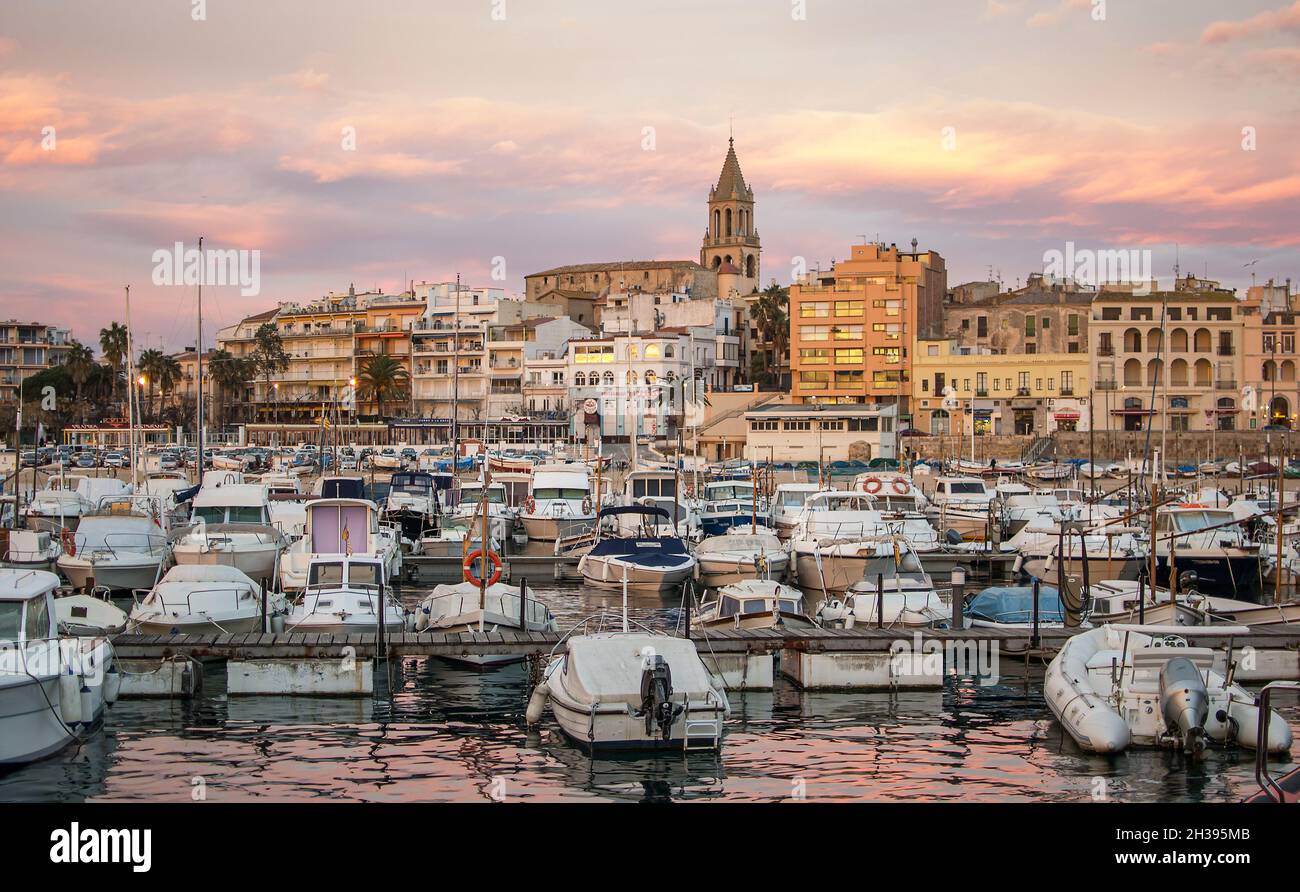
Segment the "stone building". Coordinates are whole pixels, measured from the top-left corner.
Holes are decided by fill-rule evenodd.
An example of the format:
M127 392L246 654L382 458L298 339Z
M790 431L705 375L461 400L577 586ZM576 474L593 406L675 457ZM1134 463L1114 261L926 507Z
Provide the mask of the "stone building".
M944 333L963 347L989 350L996 354L1087 353L1087 330L1090 308L1095 292L1068 290L1059 286L1045 287L1040 277L1031 276L1029 285L1023 289L946 307L944 315Z

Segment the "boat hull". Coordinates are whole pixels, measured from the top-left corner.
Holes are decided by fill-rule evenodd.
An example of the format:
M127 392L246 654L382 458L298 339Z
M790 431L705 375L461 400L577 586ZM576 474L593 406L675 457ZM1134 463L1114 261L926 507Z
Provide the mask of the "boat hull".
M274 580L276 576L276 560L279 549L276 545L240 546L233 549L204 548L180 542L173 551L177 565L228 566L239 570L259 584L266 580Z
M1103 556L1094 557L1090 555L1085 563L1081 557L1070 557L1065 562L1065 571L1067 575L1073 575L1095 581L1110 579L1130 581L1138 579L1146 562L1141 556L1107 558ZM1054 562L1049 565L1049 559L1044 556L1029 559L1024 562L1022 570L1028 575L1054 584L1059 570ZM1086 578L1083 570L1086 562L1088 572Z
M171 622L158 618L131 621L129 627L134 634L151 635L173 635L259 633L264 630L260 613L226 620L188 619L177 619Z
M530 541L555 541L591 534L595 525L595 517L555 517L535 515L521 515L520 520L527 536Z
M684 562L678 566L661 568L640 566L627 562L597 558L587 555L580 560L579 569L587 583L602 589L619 589L623 588L625 572L628 590L640 592L667 592L676 590L693 575L694 561Z
M49 756L61 750L75 739L63 722L60 704L60 688L58 676L21 676L7 675L0 678L0 764L12 765L29 763ZM94 713L90 725L101 718L104 704L102 684L91 687Z
M128 563L124 562L102 563L64 555L57 562L58 568L68 579L74 588L85 589L92 585L105 587L115 591L127 591L152 588L158 576L161 558L151 558L148 562Z
M1189 570L1195 571L1198 576L1196 590L1203 594L1256 602L1261 602L1263 591L1260 561L1256 555L1251 554L1202 557L1195 554L1180 551L1175 554L1176 571L1180 575ZM1169 587L1168 555L1157 555L1157 586Z
M707 588L715 588L748 580L763 578L752 559L739 561L702 557L698 557L699 565L699 582ZM788 559L783 555L768 557L768 566L765 578L779 580L783 578L788 567Z

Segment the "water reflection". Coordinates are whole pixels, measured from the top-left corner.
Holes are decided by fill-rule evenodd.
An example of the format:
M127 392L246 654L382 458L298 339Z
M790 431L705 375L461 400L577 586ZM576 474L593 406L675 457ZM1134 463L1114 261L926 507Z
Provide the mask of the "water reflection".
M123 700L110 709L104 728L80 748L0 775L0 800L129 799L187 801L200 793L209 800L536 801L775 801L801 797L811 800L1087 801L1099 797L1120 801L1234 801L1254 792L1252 753L1243 749L1217 750L1191 763L1178 754L1137 749L1115 758L1084 754L1060 731L1042 702L1041 669L1006 661L998 685L981 685L975 678L950 678L943 692L805 693L782 681L773 692L734 692L722 753L677 753L594 759L565 738L549 717L540 729L524 728L526 670L520 664L478 673L433 659L409 659L379 670L375 698L227 697L220 664L207 667L204 696L197 701ZM534 589L565 622L621 601L621 595L569 585ZM637 612L666 627L678 622L677 606L635 596ZM1280 707L1300 737L1300 709L1288 701Z

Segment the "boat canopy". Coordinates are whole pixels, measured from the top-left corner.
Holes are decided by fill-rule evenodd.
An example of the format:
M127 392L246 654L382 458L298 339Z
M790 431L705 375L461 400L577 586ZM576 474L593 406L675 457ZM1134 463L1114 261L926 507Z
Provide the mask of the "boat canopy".
M360 477L326 477L320 481L321 490L320 497L327 498L365 499L364 479Z
M966 608L966 614L971 617L999 623L1014 623L1031 622L1033 618L1033 586L993 586L985 589L975 596ZM1064 611L1058 591L1054 586L1041 585L1039 592L1039 620L1043 623L1064 623Z
M600 519L609 516L626 515L631 514L660 517L666 520L671 520L669 512L662 508L653 505L635 504L633 505L604 507L599 513Z
M647 565L652 565L657 561L663 561L675 564L688 553L685 543L678 537L666 537L614 538L603 539L590 550L589 555L596 557L616 557L625 559L632 563Z

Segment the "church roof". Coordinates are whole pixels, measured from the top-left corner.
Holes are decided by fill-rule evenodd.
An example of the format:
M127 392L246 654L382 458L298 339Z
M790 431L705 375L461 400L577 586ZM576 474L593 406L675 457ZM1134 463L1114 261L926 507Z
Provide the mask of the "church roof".
M689 260L656 260L644 261L630 260L599 263L589 263L561 266L527 275L525 278L573 273L615 271L621 268L629 270L665 269L702 269L699 263Z
M710 198L715 199L737 198L749 201L753 199L752 191L746 186L734 148L734 138L730 138L729 143L729 148L717 183Z

